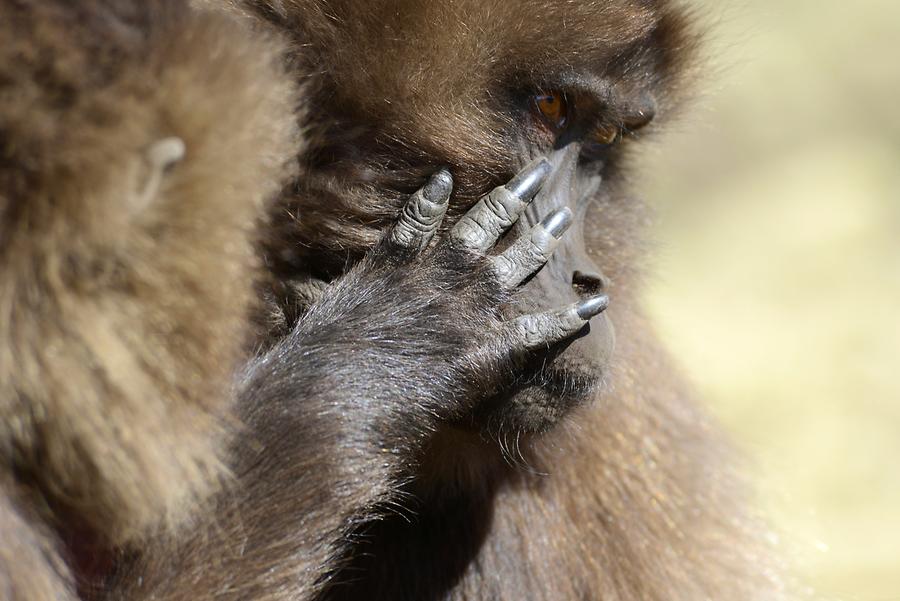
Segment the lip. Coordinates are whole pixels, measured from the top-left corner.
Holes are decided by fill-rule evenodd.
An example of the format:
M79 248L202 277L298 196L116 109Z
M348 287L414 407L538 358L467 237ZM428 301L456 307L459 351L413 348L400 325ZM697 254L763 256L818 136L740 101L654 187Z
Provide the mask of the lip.
M523 434L538 434L552 428L575 408L591 404L598 398L606 369L592 362L575 364L569 357L552 357L553 351L547 351L533 357L530 361L516 370L515 377L511 384L480 404L474 416L474 422L494 433L514 431Z
M598 367L595 374L592 370L555 367L551 364L529 370L517 387L524 389L528 387L540 389L554 398L564 398L574 405L582 404L593 400L602 381L601 371Z

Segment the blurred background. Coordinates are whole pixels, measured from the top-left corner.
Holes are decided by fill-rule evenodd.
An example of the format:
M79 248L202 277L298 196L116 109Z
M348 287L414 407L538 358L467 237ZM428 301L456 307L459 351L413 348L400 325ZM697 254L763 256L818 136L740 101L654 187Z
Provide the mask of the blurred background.
M698 105L652 150L643 192L658 208L659 259L653 266L647 298L661 334L723 422L734 431L761 483L762 499L799 568L823 598L856 601L900 601L900 5L899 0L694 0L711 32L707 54L714 70L702 86Z

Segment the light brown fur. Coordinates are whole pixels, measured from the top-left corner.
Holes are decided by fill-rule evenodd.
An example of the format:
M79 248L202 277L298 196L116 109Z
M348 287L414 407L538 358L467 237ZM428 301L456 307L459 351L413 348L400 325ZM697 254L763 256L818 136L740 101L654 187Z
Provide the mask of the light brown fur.
M593 406L579 409L542 440L512 437L499 441L523 457L502 457L495 443L452 427L438 434L424 457L423 484L410 487L397 516L362 532L352 568L334 578L359 583L340 588L329 599L381 598L674 600L779 598L787 594L776 555L737 472L733 450L675 371L639 307L649 212L642 201L628 194L628 162L641 146L628 140L608 167L606 190L589 214L585 232L589 252L608 275L617 346L605 390ZM310 127L310 169L294 196L285 199L295 218L281 222L272 261L292 277L326 277L369 248L423 174L449 164L457 184L450 211L460 215L492 186L504 182L524 161L521 148L512 142L523 125L504 112L504 90L552 85L554 74L587 70L614 83L615 92L627 99L632 90L651 88L659 104L658 121L675 117L696 69L696 36L689 11L675 2L617 0L599 3L458 1L451 2L335 1L323 6L287 0L257 3L268 21L306 43L297 61L312 73L309 102L330 107ZM441 520L442 502L461 493L478 509Z
M38 518L95 534L109 544L131 540L162 524L175 525L216 488L225 470L221 448L230 410L232 377L245 346L256 268L256 231L271 197L290 173L298 147L295 86L282 75L281 45L218 14L194 12L179 2L39 2L8 0L0 3L0 389L0 453L5 495L28 496L39 512L18 513L10 499L1 500L0 537L4 555L15 552L9 541L28 547L22 524ZM55 598L26 559L0 561L0 597L35 600ZM153 198L141 199L152 172L145 153L153 143L174 135L185 141L186 157L168 170Z
M456 181L447 226L493 186L503 183L530 157L552 149L529 125L527 98L570 75L609 83L607 119L620 122L637 94L652 89L662 119L676 112L696 41L686 10L663 0L556 1L206 0L199 4L221 13L191 13L173 0L151 9L123 0L48 3L2 0L0 16L22 13L38 25L30 37L0 17L0 229L2 265L0 339L0 441L6 456L0 500L0 538L26 546L20 561L9 543L0 543L0 582L17 600L73 596L70 567L59 558L59 532L80 519L112 543L132 540L150 526L196 518L185 527L140 543L136 555L123 560L111 599L455 599L666 601L781 599L786 593L763 527L750 509L728 445L676 375L638 306L646 207L627 193L627 161L637 146L629 139L604 165L605 186L593 201L584 230L589 252L606 272L618 347L594 404L574 409L548 434L488 430L476 417L434 423L433 412L414 415L417 398L398 399L409 415L345 390L351 383L383 390L379 361L358 359L359 341L339 329L340 347L317 330L293 346L289 337L255 341L279 351L265 358L237 409L246 427L222 453L232 381L249 328L256 260L251 244L264 199L280 186L296 151L295 83L304 84L309 144L302 178L285 189L262 239L269 283L275 288L317 289L315 279L338 280L374 246L405 200L438 166L449 165ZM173 134L185 139L188 157L168 174L161 196L135 213L128 201L141 184L141 153L150 143ZM136 42L116 19L62 21L58 15L106 14L110 6L140 17ZM208 506L197 503L216 489L224 461L237 469L236 480ZM284 333L294 324L278 317Z

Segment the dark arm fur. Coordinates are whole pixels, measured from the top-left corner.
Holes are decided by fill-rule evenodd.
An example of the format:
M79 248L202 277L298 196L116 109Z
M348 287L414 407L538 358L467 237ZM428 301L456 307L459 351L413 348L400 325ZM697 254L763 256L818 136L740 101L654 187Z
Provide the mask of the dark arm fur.
M452 243L439 244L420 261L409 262L388 237L363 261L327 290L300 320L292 332L261 357L252 362L240 379L238 413L246 429L233 451L237 479L234 488L223 495L210 521L170 547L152 548L133 565L122 580L123 598L179 599L215 589L223 599L310 598L343 563L354 529L384 513L384 505L394 503L403 484L416 476L423 449L441 423L464 416L476 398L489 393L507 379L509 359L502 335L504 325L496 309L505 297L497 274L489 269L487 260Z

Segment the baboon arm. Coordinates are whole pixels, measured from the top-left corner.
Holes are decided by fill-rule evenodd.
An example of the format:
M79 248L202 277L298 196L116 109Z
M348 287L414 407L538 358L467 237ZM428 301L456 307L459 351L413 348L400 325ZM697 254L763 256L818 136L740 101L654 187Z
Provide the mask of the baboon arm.
M399 454L379 449L377 415L362 406L377 401L381 395L346 386L352 375L332 366L352 362L350 349L315 347L297 331L250 367L241 384L241 404L246 428L236 449L235 484L218 499L216 509L184 538L176 543L159 542L126 571L112 598L121 600L244 599L308 599L314 594L341 553L341 545L355 524L371 516L378 502L388 500L398 469ZM294 349L301 344L310 349L299 358Z
M508 273L526 274L539 268L566 229L569 212L561 211L518 239L534 245L535 253L508 253L502 270L493 257L483 255L516 220L550 171L540 160L525 169L526 185L499 188L485 198L502 197L508 209L491 211L481 202L461 222L478 226L453 228L449 237L426 252L446 209L451 187L449 172L437 173L424 188L412 196L398 222L369 256L325 292L290 334L242 371L238 386L238 416L246 429L231 449L236 485L220 499L210 521L193 530L175 549L154 549L134 566L123 599L185 599L216 592L216 599L305 599L316 593L338 566L353 530L395 501L400 483L412 476L423 445L441 421L462 414L509 370L501 367L513 354L575 332L606 306L594 300L505 322L496 310L505 289L519 285Z

